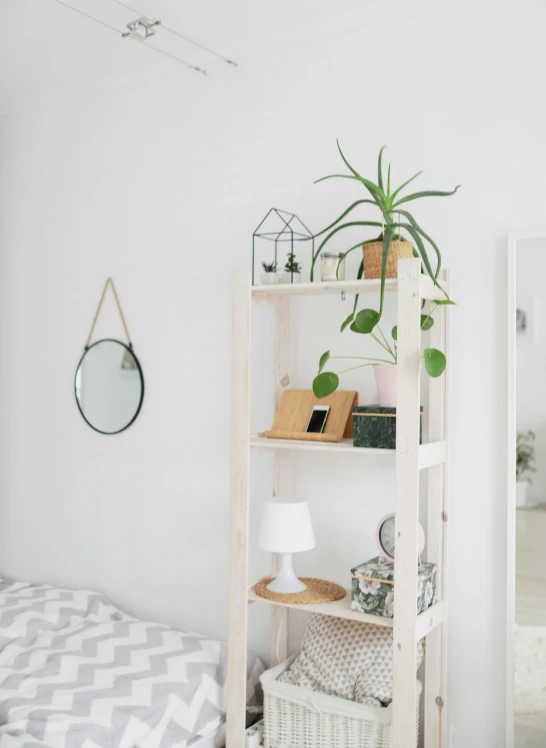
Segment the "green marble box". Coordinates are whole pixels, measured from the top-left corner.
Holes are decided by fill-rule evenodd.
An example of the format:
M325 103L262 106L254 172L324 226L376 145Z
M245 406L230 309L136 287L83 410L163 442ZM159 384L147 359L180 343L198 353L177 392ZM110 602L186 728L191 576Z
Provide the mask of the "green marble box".
M353 417L353 444L356 447L371 448L396 449L396 408L382 407L377 405L355 406L352 411ZM422 417L423 411L421 407L420 416L420 444L422 441Z
M393 617L394 609L394 563L379 563L379 557L375 557L352 569L351 604L352 609L359 612L385 617ZM435 600L437 565L430 563L423 563L415 569L419 579L417 601L417 612L421 613L432 605Z

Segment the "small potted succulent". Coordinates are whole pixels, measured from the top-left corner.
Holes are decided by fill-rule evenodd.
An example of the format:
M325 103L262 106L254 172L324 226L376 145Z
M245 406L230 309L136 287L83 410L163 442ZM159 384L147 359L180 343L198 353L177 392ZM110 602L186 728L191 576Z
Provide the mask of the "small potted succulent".
M299 283L301 280L301 264L297 262L294 252L288 253L286 262L284 267L284 271L282 279L282 283Z
M262 267L264 271L261 274L261 285L273 285L277 283L277 263L275 262L270 263L262 262Z
M536 436L534 432L530 430L525 433L521 432L517 434L516 447L516 507L530 506L527 502L527 494L531 481L528 476L532 473L536 473L535 462L535 448L534 443Z

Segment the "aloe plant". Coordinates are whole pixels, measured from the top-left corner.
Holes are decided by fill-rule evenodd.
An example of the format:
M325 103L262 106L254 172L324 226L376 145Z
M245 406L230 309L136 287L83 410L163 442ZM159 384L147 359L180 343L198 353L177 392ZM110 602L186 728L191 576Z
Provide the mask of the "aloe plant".
M315 263L325 246L338 232L355 227L372 227L381 229L380 236L370 239L362 239L345 252L340 262L350 253L366 244L378 241L383 241L381 285L379 311L367 310L367 317L372 329L379 321L383 312L386 273L388 256L393 239L405 240L407 236L414 246L414 254L421 258L423 267L435 284L439 287L438 278L441 267L441 255L437 244L418 224L411 213L400 206L421 198L436 196L449 196L456 193L460 185L450 192L440 191L422 191L403 196L402 191L423 172L419 172L395 189L391 189L391 165L388 166L386 181L384 178L382 160L385 146L379 151L377 184L359 174L349 163L343 153L338 141L336 141L339 152L350 173L329 175L319 179L315 183L334 178L350 179L359 182L367 191L372 199L361 199L356 201L333 222L316 236L327 234L320 244L313 258L310 277L312 282ZM381 221L360 220L341 223L353 210L362 205L371 205L379 209L381 216ZM344 324L349 325L355 318L358 301L357 295L353 312ZM436 256L436 266L434 270L428 255L431 248ZM363 278L363 261L361 261L357 278Z
M277 270L277 263L275 262L268 263L264 261L261 263L265 273L275 273Z

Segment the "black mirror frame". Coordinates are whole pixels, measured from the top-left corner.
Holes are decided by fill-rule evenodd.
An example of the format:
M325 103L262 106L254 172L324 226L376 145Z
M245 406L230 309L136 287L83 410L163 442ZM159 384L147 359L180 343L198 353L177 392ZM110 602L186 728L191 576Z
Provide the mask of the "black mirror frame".
M84 352L79 361L76 370L74 378L74 393L79 412L86 423L95 431L104 435L113 435L121 433L130 427L136 419L140 412L144 398L145 386L144 377L140 363L133 350L132 345L128 346L124 343L116 339L107 338L99 340L85 348ZM90 349L103 342L115 342L130 352L136 364L140 376L141 384L141 394L139 404L133 417L127 425L117 431L111 432L105 432L95 427L85 416L78 400L77 394L76 381L78 371L85 357Z

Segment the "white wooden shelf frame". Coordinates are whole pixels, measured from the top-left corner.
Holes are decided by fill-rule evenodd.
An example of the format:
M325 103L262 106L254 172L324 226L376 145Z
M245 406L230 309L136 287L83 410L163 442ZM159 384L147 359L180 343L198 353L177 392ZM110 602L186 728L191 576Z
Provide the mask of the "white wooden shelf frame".
M424 748L448 748L446 695L447 597L448 443L449 337L447 306L438 307L430 334L430 345L446 352L448 366L442 378L427 378L429 389L427 416L429 444L419 445L420 373L421 340L420 319L422 300L444 299L444 293L422 274L419 259L400 260L397 279L387 281L387 290L398 293L398 386L396 450L358 449L349 441L333 444L267 439L261 434L250 434L250 367L252 300L272 302L275 309L275 406L290 385L292 375L290 297L328 293L379 291L379 281L372 280L251 287L250 272L237 273L233 285L230 567L227 700L227 748L245 748L246 684L248 608L253 602L271 606L271 666L288 657L288 610L293 608L392 628L394 641L393 724L393 745L397 748L414 745L416 688L415 665L418 641L426 635L425 685L424 704ZM396 520L395 604L393 620L351 611L349 595L334 603L298 606L274 603L257 596L249 585L248 551L249 481L251 452L255 449L271 449L274 461L273 495L290 495L290 462L292 452L300 450L328 451L356 455L383 455L396 463ZM438 564L436 604L417 616L417 577L419 492L422 469L427 469L427 559ZM443 271L439 284L450 292L449 271Z

